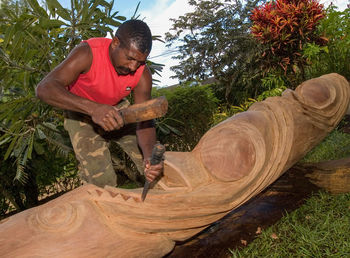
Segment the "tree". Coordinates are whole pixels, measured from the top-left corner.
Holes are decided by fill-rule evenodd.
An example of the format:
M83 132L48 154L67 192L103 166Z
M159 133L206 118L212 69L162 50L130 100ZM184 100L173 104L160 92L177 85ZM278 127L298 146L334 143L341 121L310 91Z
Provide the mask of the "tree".
M263 47L263 53L260 60L262 61L262 70L266 73L282 74L287 77L290 87L296 87L300 81L305 81L305 73L306 59L303 55L303 46L307 43L314 43L321 45L325 43L326 39L317 33L316 27L321 19L325 17L323 6L314 0L276 0L264 4L254 9L250 18L253 22L251 29L251 33L260 43Z
M177 47L180 54L173 58L180 60L180 64L171 68L180 80L203 80L209 77L213 77L223 85L226 91L225 95L227 100L234 101L239 101L237 91L243 92L242 98L248 90L255 92L254 86L259 72L254 69L254 62L256 55L256 43L249 34L249 29L251 25L249 18L250 12L257 4L260 0L250 0L246 1L234 0L219 1L215 0L200 1L194 0L190 0L189 4L195 7L194 11L181 16L177 20L173 18L173 24L171 29L175 33L166 33L166 39L169 46L176 45L179 41L181 45ZM232 96L232 92L236 93L236 97Z

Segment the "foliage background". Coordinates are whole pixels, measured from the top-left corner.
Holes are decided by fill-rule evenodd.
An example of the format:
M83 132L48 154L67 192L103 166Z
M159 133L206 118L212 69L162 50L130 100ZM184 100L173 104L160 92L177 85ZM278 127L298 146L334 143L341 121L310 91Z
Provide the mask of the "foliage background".
M153 92L154 96L166 96L169 108L166 116L157 121L158 137L160 141L167 144L167 150L174 151L191 151L205 132L209 129L213 122L213 115L216 111L218 100L214 95L211 88L211 85L199 85L188 83L182 85L171 89L158 89Z

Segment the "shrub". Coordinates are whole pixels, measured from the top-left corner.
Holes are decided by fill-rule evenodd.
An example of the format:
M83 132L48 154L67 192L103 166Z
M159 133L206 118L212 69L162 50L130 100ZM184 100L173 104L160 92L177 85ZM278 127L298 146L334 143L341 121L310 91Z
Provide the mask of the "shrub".
M304 49L303 54L310 65L307 69L307 74L308 78L317 77L324 74L335 72L345 76L349 81L350 79L350 8L348 8L343 11L337 11L336 7L331 5L326 11L326 18L321 21L318 27L319 34L323 34L328 38L328 42L326 46L322 46L312 43L308 43Z
M163 95L167 98L169 106L167 115L163 118L157 121L157 129L158 138L164 143L168 144L167 150L178 151L190 151L194 147L205 132L209 129L212 122L212 117L217 105L218 101L213 94L210 85L192 85L188 82L187 84L171 88L157 89L153 92L154 96L159 96Z
M262 56L262 67L265 72L272 72L270 71L281 72L286 76L290 82L290 86L296 86L299 82L295 80L295 74L301 74L301 80L305 80L304 71L304 67L306 64L306 59L302 56L303 46L307 42L319 44L324 44L327 40L316 33L316 27L321 19L325 17L322 5L313 0L276 0L264 4L254 9L251 16L253 23L251 30L252 35L261 43L264 49Z

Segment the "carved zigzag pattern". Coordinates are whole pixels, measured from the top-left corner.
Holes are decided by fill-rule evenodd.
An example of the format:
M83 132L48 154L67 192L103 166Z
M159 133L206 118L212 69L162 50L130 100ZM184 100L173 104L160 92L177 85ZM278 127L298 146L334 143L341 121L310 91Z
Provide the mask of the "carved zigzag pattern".
M102 199L107 201L118 202L118 201L123 202L127 202L140 203L141 201L142 200L138 197L135 197L120 193L102 189L92 189L94 190L89 190L87 191L89 195L90 195L95 199L101 200Z

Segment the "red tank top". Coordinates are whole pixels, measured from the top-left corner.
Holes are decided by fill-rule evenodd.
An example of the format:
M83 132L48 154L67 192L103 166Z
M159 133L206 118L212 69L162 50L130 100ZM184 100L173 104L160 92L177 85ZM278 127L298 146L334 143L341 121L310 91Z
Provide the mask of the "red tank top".
M124 75L120 76L115 70L111 62L109 55L109 46L112 40L105 38L93 38L86 41L89 45L92 51L93 57L92 64L89 71L84 74L80 74L77 80L68 87L68 90L72 93L81 97L103 104L115 105L123 98L129 95L134 88L138 83L144 69L145 65L139 67L133 75Z

